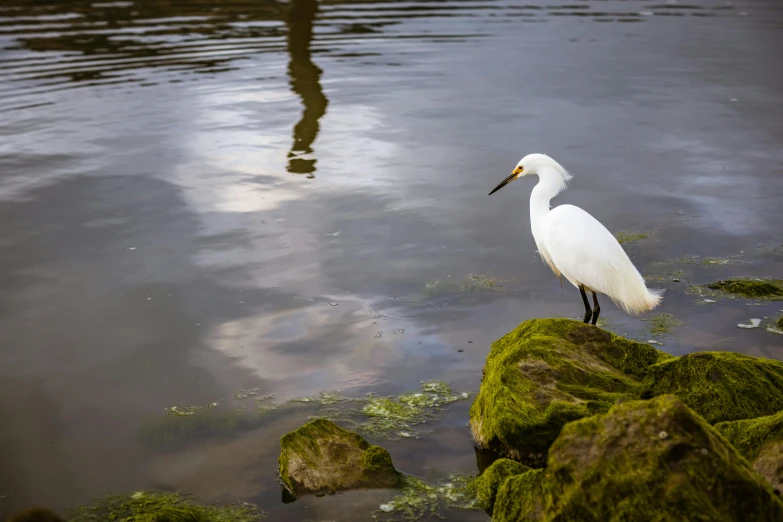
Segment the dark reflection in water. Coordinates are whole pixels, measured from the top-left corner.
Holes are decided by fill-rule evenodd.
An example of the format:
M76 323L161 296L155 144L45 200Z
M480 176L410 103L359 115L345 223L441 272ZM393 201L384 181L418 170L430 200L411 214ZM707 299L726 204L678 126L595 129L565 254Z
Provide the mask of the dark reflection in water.
M293 135L293 144L288 156L288 172L312 176L316 169L316 159L307 156L313 153L312 145L317 136L319 128L319 118L325 114L328 103L320 84L321 69L311 61L311 45L313 33L313 24L318 8L317 0L292 0L286 19L286 24L288 29L287 46L290 58L288 70L292 90L301 98L304 108L301 118L294 128Z

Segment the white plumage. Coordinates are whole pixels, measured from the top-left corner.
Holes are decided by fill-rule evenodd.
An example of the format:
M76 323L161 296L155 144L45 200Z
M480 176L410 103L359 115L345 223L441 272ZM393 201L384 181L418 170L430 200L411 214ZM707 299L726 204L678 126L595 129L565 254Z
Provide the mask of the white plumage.
M522 159L509 177L494 189L490 195L512 181L526 175L537 174L540 180L531 193L530 202L531 229L540 255L558 277L564 277L581 291L586 309L585 323L592 317L594 325L600 311L595 293L605 294L627 313L636 314L651 310L660 303L663 291L647 289L644 280L614 236L597 220L581 208L571 205L561 205L550 210L550 200L567 187L568 182L573 177L558 162L543 154L530 154ZM584 291L592 291L596 310L590 310Z

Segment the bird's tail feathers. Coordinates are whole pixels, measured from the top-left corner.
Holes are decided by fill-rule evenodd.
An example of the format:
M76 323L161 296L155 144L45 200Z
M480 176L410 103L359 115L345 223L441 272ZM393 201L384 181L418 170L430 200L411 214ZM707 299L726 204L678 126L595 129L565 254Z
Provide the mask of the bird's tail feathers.
M640 289L638 286L622 293L623 295L614 297L610 296L615 304L629 314L636 315L652 310L659 304L663 297L665 289L647 289L642 281Z

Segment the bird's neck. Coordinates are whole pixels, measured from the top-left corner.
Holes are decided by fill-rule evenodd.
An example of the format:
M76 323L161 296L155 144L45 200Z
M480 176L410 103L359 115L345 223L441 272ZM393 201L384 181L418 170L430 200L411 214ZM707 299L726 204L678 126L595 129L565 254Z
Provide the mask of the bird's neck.
M558 172L554 169L545 167L538 170L539 182L532 190L530 200L530 207L531 225L535 233L541 221L550 211L550 200L563 190L566 185L566 179Z

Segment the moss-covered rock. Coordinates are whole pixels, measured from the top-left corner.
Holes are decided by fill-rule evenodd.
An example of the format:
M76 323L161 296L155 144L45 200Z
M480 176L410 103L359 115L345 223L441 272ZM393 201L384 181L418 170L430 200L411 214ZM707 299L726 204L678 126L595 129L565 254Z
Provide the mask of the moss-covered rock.
M752 463L754 469L770 483L776 489L783 490L783 410L777 414L753 419L719 423L714 426L748 461Z
M781 316L777 321L777 327L782 330L783 330L783 316Z
M497 460L484 471L474 482L473 486L478 504L491 515L499 487L505 480L513 476L523 474L530 470L530 468L513 460L502 458Z
M524 520L543 520L547 517L545 513L548 482L547 472L543 469L534 469L521 474L513 476L502 482L497 492L492 521L497 522L516 522Z
M220 506L213 505L205 506L195 504L180 494L145 491L140 491L129 495L111 495L97 501L93 505L78 506L76 515L70 522L100 522L113 521L136 522L256 522L262 520L265 514L254 506L246 503Z
M310 493L329 493L342 490L361 488L393 488L399 485L401 476L394 468L390 455L385 449L371 445L360 436L342 428L327 419L316 419L281 438L281 453L279 459L279 472L281 480L288 490L295 495Z
M783 503L773 490L720 434L702 418L672 395L666 395L647 401L629 401L616 405L606 414L593 416L566 425L550 450L547 469L534 470L506 479L499 488L493 510L493 522L507 522L525 520L633 521L637 520L770 521L783 520Z
M547 518L606 521L615 520L647 520L654 512L656 520L783 520L783 503L737 452L703 419L670 394L647 401L634 401L617 405L607 414L584 419L566 426L550 450L548 471Z
M627 340L593 326L569 319L534 319L523 323L515 330L495 342L487 358L481 388L471 408L470 421L473 436L480 446L533 466L544 464L547 450L565 423L607 410L618 400L639 398L644 389L642 382L650 366L673 357L648 345Z
M711 423L752 418L773 414L783 409L783 362L728 352L699 352L670 359L650 367L645 381L646 387L644 397L650 397L666 394L673 394Z
M767 300L783 300L783 280L773 279L745 278L735 278L733 279L722 280L702 285L696 285L689 288L689 292L699 295L723 295L734 298L743 298Z
M534 467L545 466L546 452L566 423L606 411L617 402L673 394L711 423L752 418L773 414L783 409L783 362L728 352L704 352L674 357L645 344L636 343L589 325L566 319L534 319L526 322L493 344L487 359L481 388L471 408L471 429L479 446Z

